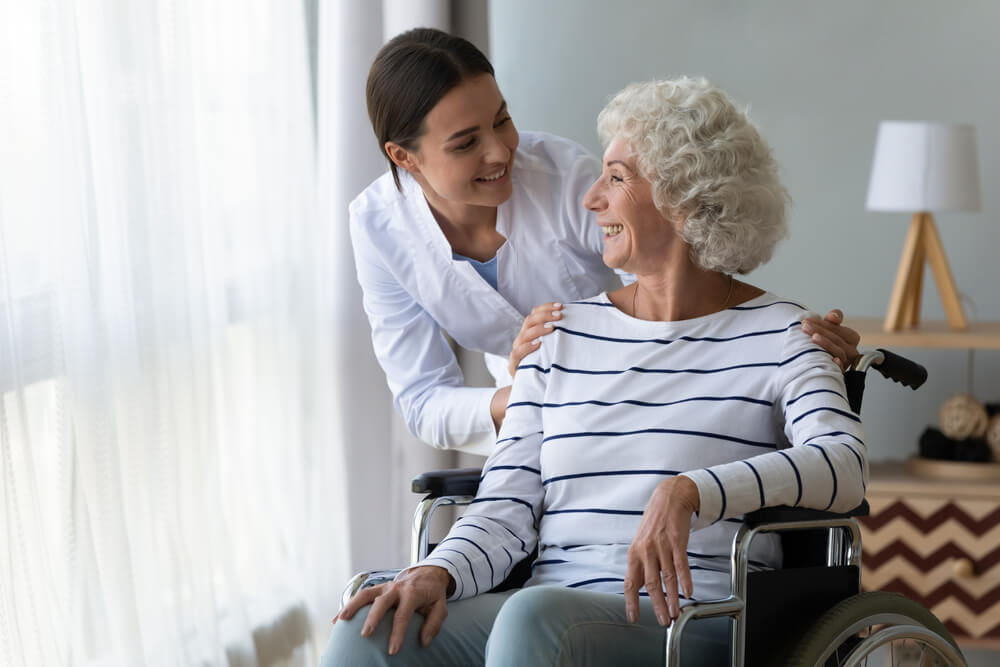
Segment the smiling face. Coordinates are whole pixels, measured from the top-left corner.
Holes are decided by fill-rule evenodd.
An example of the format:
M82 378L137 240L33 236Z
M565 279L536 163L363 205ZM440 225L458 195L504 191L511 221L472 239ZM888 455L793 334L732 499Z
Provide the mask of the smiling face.
M584 206L597 214L597 223L605 232L603 258L607 266L636 274L653 272L661 270L672 247L681 242L671 224L654 205L651 183L640 175L635 159L627 145L615 139L608 146L604 154L604 164L601 176L591 187L583 199Z
M424 120L424 133L419 139L415 150L407 150L392 142L387 142L386 151L394 162L411 173L421 186L428 201L435 210L456 222L460 220L466 207L496 207L508 199L512 194L511 171L520 137L507 111L506 104L492 76L483 74L467 79L451 90L433 107Z

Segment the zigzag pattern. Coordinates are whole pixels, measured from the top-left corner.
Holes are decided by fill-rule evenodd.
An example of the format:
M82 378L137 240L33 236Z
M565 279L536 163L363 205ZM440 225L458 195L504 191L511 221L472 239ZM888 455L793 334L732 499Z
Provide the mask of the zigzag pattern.
M1000 639L1000 508L979 502L970 504L943 498L900 499L883 497L871 499L872 516L859 518L862 529L864 553L862 571L863 587L867 590L884 590L901 593L930 608L955 636L982 639ZM972 560L974 573L969 577L956 577L953 570L956 558Z
M911 548L914 542L909 536L894 540L878 550L868 551L868 540L863 535L864 563L869 569L876 570L889 560L901 557L925 571L932 570L943 562L950 562L958 558L966 558L972 561L977 578L985 575L1000 563L1000 545L992 550L982 554L985 548L968 548L960 544L961 540L942 540L922 547L919 551Z
M905 501L898 500L887 507L876 512L874 510L870 516L857 518L860 523L871 530L877 531L894 519L901 518L918 530L924 533L929 533L942 524L949 520L954 520L974 534L986 532L1000 524L1000 506L996 509L981 519L975 519L954 503L946 503L938 510L926 517L921 516L907 505Z

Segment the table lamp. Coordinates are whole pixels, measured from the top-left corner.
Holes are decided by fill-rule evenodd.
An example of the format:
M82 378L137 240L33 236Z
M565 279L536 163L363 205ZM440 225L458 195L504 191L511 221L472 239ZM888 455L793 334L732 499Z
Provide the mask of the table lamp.
M980 211L980 196L974 126L969 125L940 123L883 121L879 126L865 208L875 211L904 211L913 213L883 329L888 332L918 326L920 314L922 281L925 260L930 264L950 329L967 330L967 322L932 214L937 211Z

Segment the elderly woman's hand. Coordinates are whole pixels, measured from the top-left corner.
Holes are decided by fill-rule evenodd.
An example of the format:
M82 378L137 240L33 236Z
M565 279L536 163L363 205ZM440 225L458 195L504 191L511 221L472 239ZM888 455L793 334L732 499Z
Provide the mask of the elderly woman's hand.
M860 356L857 347L860 341L860 336L857 331L842 325L844 317L842 312L838 309L833 309L822 319L812 317L804 319L802 326L804 331L811 335L812 340L833 355L835 361L842 371L852 367Z
M530 353L537 349L540 344L541 337L553 331L554 323L562 317L562 304L557 302L550 302L535 307L524 320L522 327L513 344L509 359L508 373L513 377L521 361Z
M627 618L632 622L638 621L640 588L645 587L652 603L660 626L669 626L679 613L678 584L686 597L691 598L693 588L686 550L689 538L692 515L701 507L697 486L687 477L677 476L667 479L658 485L646 507L637 533L628 552L628 564L624 587Z
M400 649L408 626L414 612L424 615L425 619L420 635L420 643L426 647L439 632L447 615L446 598L455 583L446 569L434 566L421 566L402 572L395 581L363 589L348 601L333 622L339 619L349 620L359 610L368 604L372 605L361 632L362 636L370 637L388 611L395 606L388 649L389 655L395 655Z

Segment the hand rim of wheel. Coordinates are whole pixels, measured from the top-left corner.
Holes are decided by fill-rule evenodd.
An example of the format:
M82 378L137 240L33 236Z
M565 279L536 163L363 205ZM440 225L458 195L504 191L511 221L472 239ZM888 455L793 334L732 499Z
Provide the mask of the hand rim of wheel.
M965 663L963 658L957 653L952 645L934 632L918 625L907 624L889 626L878 631L863 640L859 645L855 647L842 663L843 667L856 667L874 651L884 645L900 639L912 639L925 642L940 658L954 664L957 658L959 664ZM830 656L825 654L824 661Z

